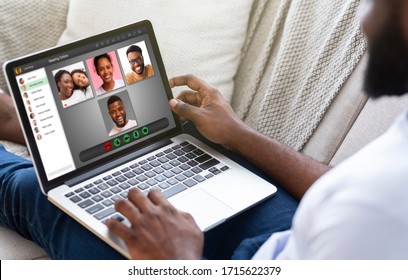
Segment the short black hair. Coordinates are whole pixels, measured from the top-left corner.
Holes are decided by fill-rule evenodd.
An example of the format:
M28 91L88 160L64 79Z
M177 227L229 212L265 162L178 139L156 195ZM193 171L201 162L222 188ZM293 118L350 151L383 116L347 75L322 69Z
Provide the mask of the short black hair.
M109 60L109 62L113 63L112 62L111 57L110 58L109 54L105 53L100 55L99 55L95 57L94 58L94 64L96 72L97 70L98 61L103 58L105 58Z
M135 45L130 45L132 46L129 46L126 52L127 57L129 53L134 52L139 52L142 56L142 50L139 46Z
M60 89L58 85L58 83L63 75L66 74L70 75L71 76L70 72L69 72L66 70L60 70L55 74L54 78L57 86L58 91L60 91Z
M117 95L113 95L109 97L107 101L107 105L109 110L109 106L113 103L119 101L121 101L123 103L122 99L118 96Z

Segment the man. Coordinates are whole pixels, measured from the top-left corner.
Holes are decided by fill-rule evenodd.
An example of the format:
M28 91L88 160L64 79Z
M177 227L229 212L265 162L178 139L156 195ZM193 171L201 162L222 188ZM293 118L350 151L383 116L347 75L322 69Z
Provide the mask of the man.
M145 65L144 63L144 59L142 54L142 50L139 46L135 45L131 45L127 50L126 53L130 66L133 71L129 73L126 74L126 80L128 84L131 84L142 80L146 78L154 76L154 70L151 64Z
M111 130L109 133L109 136L112 136L116 134L126 130L137 125L137 122L134 120L128 120L126 116L126 112L125 107L120 97L116 95L112 95L108 100L107 102L108 112L112 120L115 124L115 125Z
M288 148L274 140L264 136L247 126L238 118L216 90L201 80L192 76L170 78L171 87L186 85L192 90L182 93L178 100L170 100L171 109L183 118L192 120L200 132L210 140L238 153L260 168L301 202L294 217L291 230L279 232L278 226L285 222L280 217L297 206L287 197L281 197L286 193L282 188L274 197L207 233L203 245L203 235L190 216L175 209L160 193L153 191L146 197L136 190L130 190L128 200L117 201L116 207L133 225L129 228L115 220L109 220L107 224L110 230L124 240L133 258L146 259L197 259L202 257L223 258L217 253L224 250L224 245L231 249L227 256L235 258L326 259L385 259L408 258L408 220L405 214L408 210L408 160L408 113L403 114L388 132L347 161L333 170ZM364 88L372 96L401 95L408 91L407 78L408 58L408 0L368 0L363 21L363 26L368 38L370 56ZM11 214L1 214L2 223L34 239L43 246L54 256L64 256L75 257L79 247L71 251L68 245L77 240L81 245L86 244L86 250L82 250L80 257L97 258L101 253L106 258L116 256L101 249L102 244L92 245L97 238L84 232L63 214L25 210L23 214L42 213L43 219L20 222L23 215L12 216L19 221L12 221ZM41 198L39 191L34 192L27 182L35 177L33 172L20 167L20 171L2 171L2 167L10 170L21 162L11 155L3 152L14 164L0 160L0 178L18 172L26 176L17 176L13 179L3 179L0 193L2 200L13 198L24 188L29 193L19 198L37 203ZM48 224L59 227L64 238L55 235L56 229L48 228ZM82 233L69 234L74 229ZM53 207L43 202L42 207ZM36 237L44 232L45 238ZM285 224L280 230L287 229Z

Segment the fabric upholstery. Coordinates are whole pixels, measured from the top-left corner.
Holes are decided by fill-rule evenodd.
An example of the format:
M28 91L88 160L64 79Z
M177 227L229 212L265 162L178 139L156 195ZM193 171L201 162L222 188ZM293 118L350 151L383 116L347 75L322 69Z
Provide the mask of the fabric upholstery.
M6 61L20 56L54 46L57 42L62 32L65 28L66 19L69 1L67 0L48 0L46 1L36 0L28 2L23 0L15 0L11 1L5 0L0 0L0 8L1 12L0 21L0 61L1 65ZM4 75L0 73L0 88L6 90L7 86L5 80ZM32 5L31 10L26 7Z
M244 48L244 55L236 79L236 86L232 102L234 109L248 124L267 136L272 137L299 150L303 147L319 123L330 104L361 58L365 50L366 44L360 28L357 12L361 0L316 1L304 0L258 0L249 24L249 33Z
M367 144L385 132L393 123L398 115L407 110L408 106L408 95L401 97L383 97L379 99L374 99L370 98L366 104L353 125L346 135L344 140L339 147L330 163L334 166L355 153Z
M321 162L328 164L330 163L337 150L342 144L344 139L358 117L361 111L367 102L368 98L362 90L362 82L365 68L367 61L367 55L365 55L335 98L316 129L302 150L303 153Z
M46 259L48 258L44 250L34 243L20 236L14 232L4 227L0 227L0 260L14 260L37 259Z

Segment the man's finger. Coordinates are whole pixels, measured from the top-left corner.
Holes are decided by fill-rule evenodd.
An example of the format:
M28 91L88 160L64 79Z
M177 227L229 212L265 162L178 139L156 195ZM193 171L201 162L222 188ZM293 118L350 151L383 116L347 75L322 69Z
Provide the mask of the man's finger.
M180 94L175 98L177 99L194 106L199 107L201 106L201 101L200 94L194 91L190 90L183 90L185 91L181 91Z
M135 234L135 232L132 232L132 230L121 222L118 221L112 218L107 220L106 224L110 232L111 232L116 235L123 240L126 240L128 237L129 239L130 234Z
M133 203L128 200L119 200L115 202L115 209L122 214L129 220L131 224L137 224L137 223L140 219L140 211Z
M158 191L152 190L154 191L150 191L148 195L149 199L153 202L152 203L159 206L160 205L167 206L171 206L170 202L168 201L160 191Z
M194 106L188 104L180 100L174 99L170 99L169 103L173 111L181 117L192 121L195 122L195 120L198 120L200 112L200 109Z
M149 211L152 207L152 204L150 200L138 189L136 188L134 188L130 190L128 194L128 199L136 208L140 210L141 213L145 213Z
M187 86L193 90L198 91L199 91L210 86L204 81L193 75L183 75L185 76L180 76L174 77L169 80L169 83L171 87L180 86Z

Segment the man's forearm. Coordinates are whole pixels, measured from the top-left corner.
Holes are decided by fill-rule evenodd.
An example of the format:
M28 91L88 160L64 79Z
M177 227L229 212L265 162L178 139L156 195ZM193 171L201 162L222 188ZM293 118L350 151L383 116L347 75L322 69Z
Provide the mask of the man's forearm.
M282 144L275 140L265 136L251 128L245 125L235 132L233 140L229 146L232 150L240 154L272 178L296 198L300 200L312 184L321 176L330 169L330 167L302 154L291 148Z

